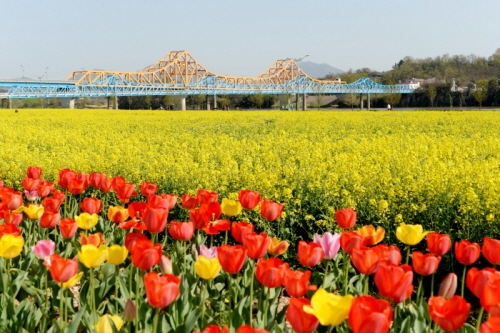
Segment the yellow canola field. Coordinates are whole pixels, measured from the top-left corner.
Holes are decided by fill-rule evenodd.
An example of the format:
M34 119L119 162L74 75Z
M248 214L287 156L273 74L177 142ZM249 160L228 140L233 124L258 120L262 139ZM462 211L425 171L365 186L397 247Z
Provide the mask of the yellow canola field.
M500 185L500 113L494 112L281 112L227 112L205 111L171 112L163 111L46 110L0 110L0 177L7 185L19 188L27 166L42 166L46 180L58 180L58 169L67 168L85 172L104 172L111 176L120 175L137 184L144 180L160 184L162 192L182 194L204 188L219 192L221 197L234 197L238 189L245 188L260 191L263 197L286 203L286 221L303 224L305 232L323 228L331 228L332 210L351 206L357 209L360 221L390 227L402 221L409 223L423 223L427 229L446 231L452 228L464 238L474 239L485 233L495 234L500 213L499 193Z

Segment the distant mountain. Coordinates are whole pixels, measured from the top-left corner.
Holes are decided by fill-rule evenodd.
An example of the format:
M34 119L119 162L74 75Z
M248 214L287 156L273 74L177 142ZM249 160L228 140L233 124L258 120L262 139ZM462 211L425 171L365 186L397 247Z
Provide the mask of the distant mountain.
M327 64L318 64L313 62L307 61L303 61L299 63L299 66L305 73L314 78L322 78L329 74L339 74L344 73L344 71L334 67Z

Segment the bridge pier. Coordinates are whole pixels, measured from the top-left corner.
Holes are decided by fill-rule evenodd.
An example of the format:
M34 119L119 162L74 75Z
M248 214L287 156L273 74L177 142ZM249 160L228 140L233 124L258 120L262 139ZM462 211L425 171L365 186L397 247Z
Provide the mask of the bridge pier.
M73 98L61 98L61 106L64 108L74 109L75 105L75 99Z
M307 96L304 92L302 102L302 110L305 111L307 110Z
M360 110L363 110L364 106L363 105L363 94L360 94Z
M186 111L186 96L181 96L181 109L182 111Z
M369 112L370 110L370 95L368 92L367 97L367 108Z
M217 99L215 93L214 96L214 110L217 110Z

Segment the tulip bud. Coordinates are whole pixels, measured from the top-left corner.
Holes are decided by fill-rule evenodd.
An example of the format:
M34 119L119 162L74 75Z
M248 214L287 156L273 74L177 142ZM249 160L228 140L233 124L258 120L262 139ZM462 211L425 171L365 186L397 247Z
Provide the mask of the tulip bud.
M130 322L134 320L136 316L137 311L136 310L136 306L135 306L133 301L129 299L128 299L126 303L124 308L123 317L125 321Z
M160 263L160 267L163 274L172 274L173 270L172 269L172 264L170 260L167 256L163 255L162 255Z
M453 273L449 273L441 282L439 290L438 295L441 296L447 300L454 296L455 293L457 288L457 275Z

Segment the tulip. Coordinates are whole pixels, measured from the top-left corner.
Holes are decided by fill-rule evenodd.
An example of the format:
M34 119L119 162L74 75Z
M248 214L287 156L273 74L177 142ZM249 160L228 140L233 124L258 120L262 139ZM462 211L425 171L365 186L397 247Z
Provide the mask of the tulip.
M40 183L40 180L38 179L28 178L24 178L21 183L25 191L32 192L32 191L36 191Z
M318 319L314 315L308 314L303 310L303 306L311 306L311 302L305 298L291 298L289 305L286 311L285 317L292 327L293 331L299 333L311 333L315 331L319 324Z
M251 210L255 208L259 203L261 199L260 193L255 191L245 190L240 190L238 194L238 199L242 207L247 210Z
M371 225L365 225L357 230L358 233L363 236L367 239L366 244L367 245L374 245L380 243L383 239L385 235L385 229L381 227L375 229L375 227Z
M164 255L162 255L160 262L160 269L163 274L172 274L173 270L172 265L172 263L168 257Z
M23 249L24 245L24 238L21 236L15 236L11 234L4 234L0 239L0 257L7 259L11 259L19 256Z
M14 236L20 236L21 234L21 229L19 229L16 225L12 224L0 224L0 238L7 234L10 234Z
M72 277L66 282L59 283L61 284L59 285L63 288L69 289L74 287L81 279L83 276L83 272L79 272Z
M400 251L399 247L395 246L389 246L385 244L380 244L371 248L375 250L379 253L378 254L381 261L398 266L401 264L401 260L402 260Z
M158 185L153 183L150 183L146 181L143 181L140 185L140 190L143 196L147 197L150 195L151 195L155 194L158 189Z
M313 242L307 243L301 240L298 245L298 259L300 263L304 266L309 267L314 267L322 261L324 257L324 252L322 248L319 244Z
M479 332L482 333L500 333L500 317L496 316L490 316L487 321L482 324L481 324Z
M129 299L128 299L125 305L123 313L123 319L128 322L130 322L134 320L137 314L137 310L135 305L133 301Z
M207 259L206 257L200 255L196 261L194 265L195 272L204 280L211 280L215 278L219 273L221 269L221 265L218 258Z
M200 208L208 218L208 221L211 221L218 220L222 213L222 209L220 204L217 202L210 202L208 203L202 203Z
M393 311L390 304L386 301L382 299L378 299L367 295L354 298L350 310L348 320L349 327L352 329L353 333L385 333L389 331L391 323L393 319Z
M356 220L357 214L355 210L351 208L348 208L344 209L336 210L335 216L335 220L340 227L346 229L353 228L356 222Z
M69 188L68 187L69 182L76 177L76 172L72 170L65 168L67 169L61 169L59 172L59 180L58 185L65 189Z
M116 331L119 331L123 325L123 320L118 316L105 314L99 318L97 323L94 326L95 329L97 333L114 333L113 328L110 322L113 322L114 326L116 329Z
M398 304L410 297L413 291L413 273L411 267L408 265L397 266L384 263L379 263L374 280L379 292L381 296L389 298L394 303Z
M231 274L235 274L239 272L242 268L245 262L247 256L247 252L242 245L237 245L233 246L226 244L221 246L217 247L217 256L219 260L221 266L227 273Z
M40 219L39 224L41 228L46 228L53 229L60 222L61 218L60 214L56 211L44 211Z
M211 221L201 229L208 235L216 235L221 231L229 231L231 227L231 223L230 220L222 220L218 219L220 220Z
M6 209L12 211L16 210L17 209L23 205L23 199L21 193L17 192L10 192L12 193L7 193L6 192L1 201L6 203Z
M169 226L168 228L168 232L171 237L176 240L183 241L189 241L193 237L194 231L194 226L192 222L180 222L172 221Z
M320 245L324 252L324 259L334 259L336 256L340 248L340 234L332 234L329 232L325 232L322 237L315 233L313 240L316 243Z
M129 202L131 197L137 195L137 193L135 190L135 185L132 183L119 183L121 184L117 184L117 185L114 189L119 200L125 203Z
M210 223L210 218L204 208L198 208L194 209L191 209L189 213L189 219L194 225L195 229L201 229L208 225L209 221Z
M99 189L101 185L101 183L107 179L107 175L103 173L93 172L92 171L89 175L89 182L94 188Z
M218 194L217 193L212 191L208 191L204 189L199 189L197 192L197 197L199 201L200 204L207 204L215 202L217 202L218 198Z
M61 207L62 202L57 199L53 197L47 197L42 200L42 206L43 206L45 211L59 211L60 205Z
M466 284L469 289L476 297L480 298L483 292L486 285L487 284L495 280L500 280L500 272L493 268L487 268L480 270L476 267L472 267L467 273L466 280Z
M169 198L162 196L164 195L158 195L152 194L148 196L147 197L147 206L151 208L162 208L168 210L169 210L172 204ZM174 205L175 207L175 203L174 201Z
M10 211L6 210L4 211L0 211L0 219L4 220L5 225L9 225L10 224L15 226L20 224L22 222L23 218L23 214L21 213L17 213Z
M62 236L67 239L72 238L75 234L78 228L78 225L77 225L75 220L70 218L65 218L60 221L59 225L59 229L61 233Z
M47 182L43 180L44 181L41 181L37 189L38 194L39 196L44 198L48 196L53 190L54 192L54 184L51 182Z
M33 252L39 259L46 260L53 254L54 254L55 248L55 244L53 241L49 240L39 240L36 244L35 246L31 246L31 249Z
M106 241L103 237L102 233L98 232L99 233L90 234L88 237L85 233L80 233L80 244L82 245L86 245L90 244L95 246L98 247L104 243Z
M285 205L268 200L262 200L261 203L261 216L265 219L269 221L274 221L278 219L282 215L283 207Z
M67 187L68 190L71 194L76 195L83 193L85 191L87 187L85 181L85 180L75 178L75 179L70 180Z
M479 259L480 253L480 246L476 243L472 243L467 240L463 240L455 243L455 257L461 264L466 265L470 265Z
M81 213L80 215L76 216L75 215L75 220L78 227L85 230L89 230L93 228L97 223L99 218L97 214L95 214Z
M108 209L107 216L109 220L115 223L121 223L128 219L129 215L128 209L123 207L124 206L110 206Z
M229 329L227 327L221 328L219 326L215 325L209 325L202 331L193 331L193 333L229 333Z
M500 316L500 279L497 279L490 281L485 285L480 298L480 302L483 308L491 315L496 316Z
M196 208L199 204L199 202L198 197L192 197L191 195L187 194L186 194L181 197L181 204L183 208L188 209L192 209Z
M233 222L231 226L231 234L236 241L240 243L243 243L243 237L245 233L250 232L248 233L253 233L254 231L254 225L246 222Z
M441 259L441 257L437 257L431 253L425 255L419 251L414 251L412 254L412 263L414 271L418 274L423 276L427 276L433 274L437 269Z
M419 243L429 232L424 232L422 225L410 225L402 223L396 228L396 237L403 243L407 245L415 245Z
M108 255L108 246L102 245L99 247L89 244L87 245L83 245L80 252L78 252L78 258L81 263L88 268L95 268L100 266L107 259Z
M323 289L319 289L313 296L311 300L311 306L304 306L303 308L304 312L315 316L323 326L339 326L348 316L352 302L353 296L348 294L348 295L343 296L330 293Z
M27 168L27 174L26 172L27 177L35 179L39 179L41 177L42 173L42 168L40 167L31 166Z
M267 251L270 255L277 256L284 254L288 249L289 245L289 244L286 240L280 241L276 238L278 237L273 237L270 243Z
M48 266L49 271L53 280L59 283L63 283L68 281L78 273L78 262L74 259L65 259L57 254L50 255L50 260L45 262L44 265Z
M500 240L492 239L488 237L484 237L482 249L483 256L492 264L495 265L500 264Z
M54 192L53 190L52 197L53 199L59 201L61 203L65 201L66 196L63 192L56 190Z
M354 248L360 248L365 247L366 243L366 238L363 236L354 231L344 231L340 236L340 244L341 248L347 253L351 255Z
M371 248L354 248L352 252L351 259L353 266L357 269L359 273L363 274L368 275L375 273L380 258L377 251Z
M132 252L137 242L142 241L150 241L148 237L141 233L128 233L125 238L125 246L129 252Z
M80 206L81 211L90 214L99 214L102 208L102 201L96 198L84 198L81 203Z
M128 255L128 251L126 247L115 244L108 248L108 255L107 262L108 262L113 265L119 265L123 263L127 257Z
M430 297L428 302L429 308L429 314L432 320L442 329L446 332L452 332L460 329L467 319L470 311L470 304L465 301L466 300L457 295L447 300L440 296Z
M287 293L291 297L304 297L309 290L315 290L318 288L315 286L309 285L309 281L311 276L311 271L304 271L306 272L298 271L294 271L288 268L285 271L283 278L283 285Z
M34 201L39 199L40 197L40 196L37 190L28 191L26 190L25 189L24 193L26 197L29 201Z
M432 232L427 235L427 246L430 252L436 255L437 256L442 256L448 252L450 250L451 246L451 241L450 236L446 234L441 234L436 232Z
M112 187L116 192L116 187L117 189L120 185L121 186L127 182L123 176L116 176L111 179Z
M151 233L159 233L164 231L167 221L168 214L168 210L161 208L156 209L148 207L144 211L143 220L147 227L147 230Z
M268 237L266 233L263 232L259 234L253 233L245 233L243 239L243 245L247 251L247 255L252 259L258 259L264 257L267 252L267 250L271 241L270 237Z
M268 333L270 332L264 329L255 329L253 328L249 325L243 325L235 332L238 333Z
M177 204L177 196L173 194L163 194L159 195L162 197L164 204L166 204L166 209L170 210L174 209Z
M23 211L27 216L30 219L35 220L40 219L44 212L44 210L43 206L35 205L36 204L31 204L29 205L23 209Z
M457 288L457 275L454 273L449 273L442 281L438 292L438 296L440 296L447 300L454 296Z
M132 263L138 268L143 270L147 270L151 269L154 265L159 264L161 260L162 254L161 244L154 244L148 240L139 240L133 245L132 249L126 244L127 249L132 253Z
M221 205L222 213L226 215L227 216L236 216L240 214L242 210L242 208L241 204L237 201L224 198L222 201Z
M278 258L273 258L267 259L260 258L256 266L256 276L258 281L263 285L269 288L275 288L282 285L285 271L289 268L288 263L283 262Z
M207 247L203 244L201 244L200 247L200 251L199 255L205 256L208 259L218 257L218 251L216 246L209 248ZM193 250L196 260L198 257L198 252L196 248L196 245L193 245Z

